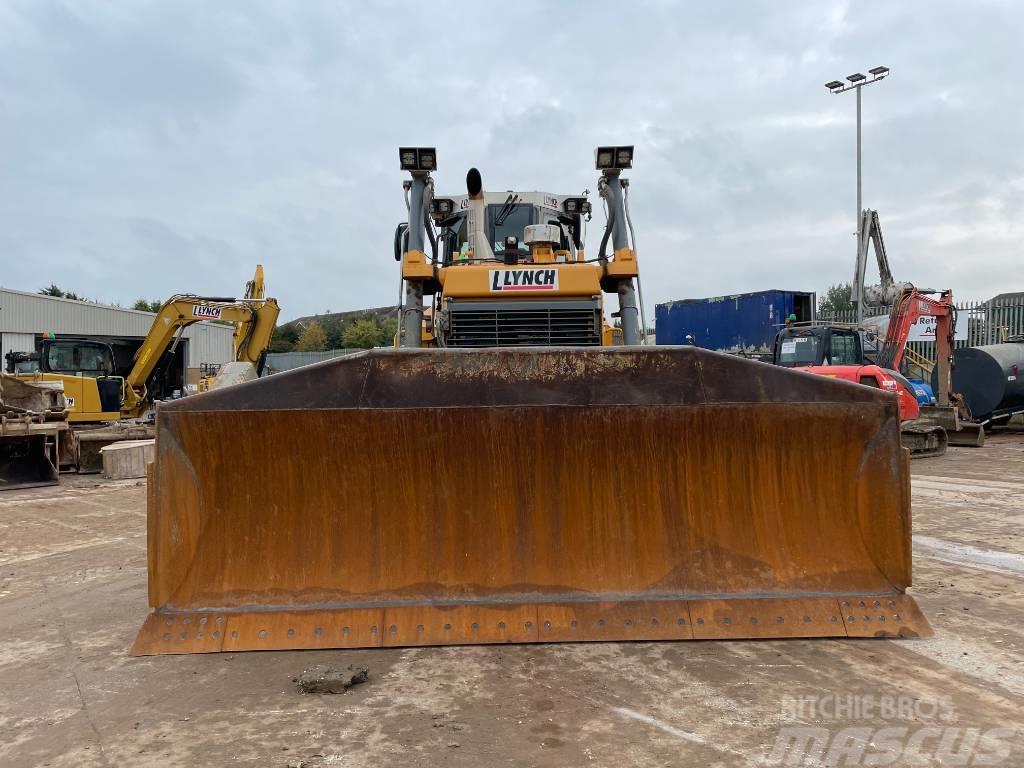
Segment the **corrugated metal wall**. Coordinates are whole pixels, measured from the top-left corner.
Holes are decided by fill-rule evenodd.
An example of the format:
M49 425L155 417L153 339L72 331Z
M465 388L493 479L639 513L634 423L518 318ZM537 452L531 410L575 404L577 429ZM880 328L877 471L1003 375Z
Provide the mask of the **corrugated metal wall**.
M151 313L47 296L0 288L0 333L5 337L10 334L37 334L44 332L86 336L108 336L144 338L152 325L155 315ZM189 340L187 367L194 368L204 363L222 364L233 359L232 326L201 323L186 328L184 338Z
M185 331L184 338L189 340L186 364L187 368L197 368L202 364L221 364L232 361L234 356L232 335L233 331L232 327L203 323L191 326Z
M35 338L34 334L3 332L0 336L0 360L7 353L12 351L17 352L33 352L35 349Z

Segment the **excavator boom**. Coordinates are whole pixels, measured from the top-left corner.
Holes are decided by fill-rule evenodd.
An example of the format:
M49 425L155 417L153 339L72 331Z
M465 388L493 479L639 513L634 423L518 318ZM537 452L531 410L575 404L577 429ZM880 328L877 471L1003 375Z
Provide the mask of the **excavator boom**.
M125 410L136 415L148 404L146 384L166 350L171 349L183 330L190 325L203 321L216 320L233 323L235 327L236 360L258 365L269 343L279 312L279 307L274 299L245 300L237 301L232 298L207 298L184 294L173 296L162 305L147 336L137 351L134 366L125 380Z

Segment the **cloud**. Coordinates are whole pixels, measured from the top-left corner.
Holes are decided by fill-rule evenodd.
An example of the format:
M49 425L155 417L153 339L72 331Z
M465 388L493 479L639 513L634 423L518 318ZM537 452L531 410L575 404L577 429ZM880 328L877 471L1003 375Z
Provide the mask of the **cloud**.
M864 91L865 204L879 209L896 277L982 299L1004 290L1023 262L1024 162L1016 147L1024 130L1024 103L1014 97L1024 58L1015 32L1024 26L1024 8L1016 4L932 4L928 11L892 3L863 14L844 2L674 3L363 4L252 2L26 2L0 5L0 283L29 290L50 282L121 303L174 291L234 295L261 261L286 319L322 310L384 305L398 294L398 271L390 253L393 228L405 215L396 156L399 144L437 144L439 154L438 193L460 193L466 168L479 166L489 189L546 189L560 194L596 188L591 152L598 143L633 142L637 147L631 202L648 302L770 288L817 290L849 277L854 256L854 98L828 95L821 83L876 64L892 66L892 77Z

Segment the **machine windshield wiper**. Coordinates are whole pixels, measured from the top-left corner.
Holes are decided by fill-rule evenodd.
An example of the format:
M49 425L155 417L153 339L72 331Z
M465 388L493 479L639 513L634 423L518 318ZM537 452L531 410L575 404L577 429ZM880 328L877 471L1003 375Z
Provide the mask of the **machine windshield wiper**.
M518 195L510 193L499 212L493 217L490 235L491 243L495 242L495 237L497 230L505 221L514 209L515 202L518 200Z
M501 227L514 211L519 198L518 194L510 195L505 205L495 218L495 227Z

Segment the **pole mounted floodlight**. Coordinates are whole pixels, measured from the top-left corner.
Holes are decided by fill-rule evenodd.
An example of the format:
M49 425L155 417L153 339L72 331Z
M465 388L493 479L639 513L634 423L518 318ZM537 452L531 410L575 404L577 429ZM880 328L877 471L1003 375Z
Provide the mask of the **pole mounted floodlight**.
M832 94L843 93L850 90L856 90L857 96L857 150L856 154L857 168L857 227L856 231L857 239L857 276L861 274L860 266L863 250L861 218L862 218L862 165L861 138L862 134L861 123L861 89L865 86L880 81L889 75L890 69L884 66L877 66L868 70L870 79L862 73L858 72L846 76L847 85L840 80L831 80L824 85ZM859 297L860 289L855 280L854 289L854 298L856 306L856 319L858 323L863 319L863 302Z
M845 80L849 83L845 83L841 80L833 80L824 85L832 93L841 93L873 83L885 78L890 72L890 68L883 66L877 66L868 70L868 74L872 75L870 79L860 71L846 76Z

